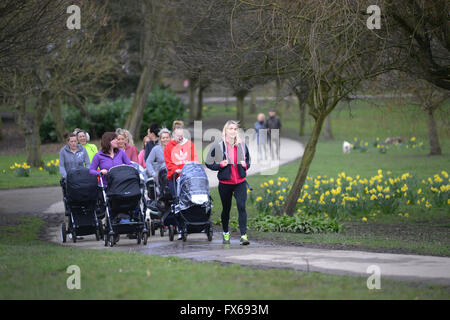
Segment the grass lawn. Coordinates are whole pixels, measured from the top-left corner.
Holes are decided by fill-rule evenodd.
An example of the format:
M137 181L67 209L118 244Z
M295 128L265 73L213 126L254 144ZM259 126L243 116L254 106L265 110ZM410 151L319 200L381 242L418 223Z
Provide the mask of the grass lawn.
M23 164L26 160L26 154L19 154L15 155L6 155L0 156L0 189L9 189L25 187L31 187L44 186L59 185L60 177L59 172L55 175L51 175L45 170L40 170L37 168L30 168L31 172L29 177L19 177L9 168L15 164L13 163ZM43 154L43 160L46 165L50 160L55 160L59 158L59 154Z
M136 253L125 253L61 247L38 240L38 232L44 223L40 218L0 215L0 299L226 299L414 299L449 299L449 287L419 283L390 281L383 279L381 283L381 290L368 290L366 284L367 278L329 275L311 272L310 273L291 270L259 270L236 265L222 265L218 263L200 263L178 258L152 256ZM66 281L70 275L66 271L70 265L80 266L81 276L81 290L67 290Z

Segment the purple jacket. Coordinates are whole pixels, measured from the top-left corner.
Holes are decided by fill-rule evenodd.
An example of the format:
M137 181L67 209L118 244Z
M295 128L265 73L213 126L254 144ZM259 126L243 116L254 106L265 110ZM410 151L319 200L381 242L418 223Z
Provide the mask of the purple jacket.
M127 155L123 150L119 149L119 151L114 154L114 158L111 158L109 155L105 154L101 151L97 152L94 156L92 162L90 166L90 174L98 176L100 172L96 170L100 167L100 170L105 169L109 171L112 167L124 164L128 165L132 165ZM106 177L102 176L104 186L108 185L107 184Z

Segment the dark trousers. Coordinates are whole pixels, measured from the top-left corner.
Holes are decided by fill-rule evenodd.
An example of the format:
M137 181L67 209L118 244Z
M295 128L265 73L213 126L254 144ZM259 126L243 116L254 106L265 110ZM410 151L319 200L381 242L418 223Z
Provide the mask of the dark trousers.
M232 202L232 197L234 194L238 211L238 215L239 227L241 235L247 234L246 233L247 216L246 211L247 189L247 185L246 181L236 185L232 185L224 184L219 182L218 188L222 204L222 211L221 216L223 231L228 233L229 229L229 223L230 213Z

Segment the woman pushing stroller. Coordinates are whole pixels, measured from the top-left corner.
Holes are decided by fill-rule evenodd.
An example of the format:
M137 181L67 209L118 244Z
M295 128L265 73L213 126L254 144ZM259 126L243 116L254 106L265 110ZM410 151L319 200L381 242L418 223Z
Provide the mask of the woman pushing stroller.
M169 141L164 149L164 157L167 173L168 182L170 191L173 197L176 197L175 190L175 183L174 176L179 175L181 172L185 164L192 161L199 162L199 159L196 150L195 144L186 138L184 136L184 124L180 121L175 121L172 132L173 139ZM180 230L180 222L172 216L168 216L165 220L167 224L172 224L176 226L179 232ZM178 234L178 239L181 239L181 233Z
M247 184L246 179L247 171L250 167L250 157L248 148L240 138L238 133L239 127L238 122L231 120L225 123L222 134L222 140L214 145L208 153L205 165L210 169L218 172L218 176L219 184L218 189L222 204L222 211L221 216L223 231L223 244L230 244L229 221L233 194L235 198L239 214L240 244L248 246L249 242L246 232L247 216L246 211L247 189Z

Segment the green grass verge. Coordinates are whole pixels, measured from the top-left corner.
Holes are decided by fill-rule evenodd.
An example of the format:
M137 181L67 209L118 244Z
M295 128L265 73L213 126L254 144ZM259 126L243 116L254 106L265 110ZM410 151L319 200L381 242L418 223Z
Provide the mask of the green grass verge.
M39 168L30 168L31 172L29 177L19 177L9 168L16 163L23 164L26 160L26 155L22 154L12 155L0 156L0 189L8 189L28 187L50 186L55 185L59 185L60 177L59 172L54 175L50 175L46 170L39 170ZM59 154L43 154L43 160L45 164L51 160L55 160L59 158Z
M201 263L179 258L152 256L136 253L125 253L61 247L38 240L38 233L43 224L42 219L36 218L0 215L0 299L231 299L419 299L449 299L449 287L422 283L400 282L382 279L382 290L368 290L366 284L367 278L360 277L339 276L279 269L261 270L235 265L222 265L218 263ZM80 266L81 276L81 290L67 290L66 281L70 275L66 271L70 265Z

